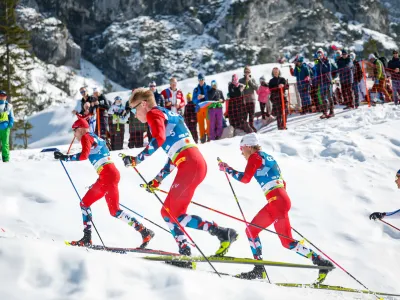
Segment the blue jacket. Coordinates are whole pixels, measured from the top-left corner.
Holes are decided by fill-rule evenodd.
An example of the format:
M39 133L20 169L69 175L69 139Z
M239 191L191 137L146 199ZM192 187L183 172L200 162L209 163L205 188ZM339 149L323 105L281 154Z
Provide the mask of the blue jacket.
M322 58L324 59L318 59L315 61L314 70L314 75L316 80L318 84L325 83L331 83L332 79L331 73L332 69L332 67L330 61L326 58Z
M0 130L4 130L8 128L12 128L14 124L14 116L12 106L13 105L9 104L6 100L0 100ZM4 115L5 113L6 115L6 116Z
M303 82L306 77L310 77L311 76L309 67L308 66L306 63L304 63L299 67L295 66L294 71L294 76L296 77L298 85L299 84L305 84L305 82Z
M197 107L200 102L208 101L208 91L211 90L211 86L204 84L203 87L204 93L202 93L200 85L199 85L194 89L193 93L192 100L196 105ZM200 100L198 100L198 95L201 95L199 94L203 94L205 97Z

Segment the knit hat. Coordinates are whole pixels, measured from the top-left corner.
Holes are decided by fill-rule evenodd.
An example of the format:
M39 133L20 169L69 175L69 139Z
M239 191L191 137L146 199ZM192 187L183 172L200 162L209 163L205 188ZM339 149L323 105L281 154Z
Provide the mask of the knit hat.
M259 80L262 81L266 81L264 75L262 75Z
M233 74L232 77L232 84L236 86L236 88L239 84L238 74L237 76L237 74Z
M192 95L189 91L189 93L187 93L186 98L188 99L192 99Z
M89 124L88 123L84 118L80 118L74 122L72 126L72 129L80 128L84 128L88 129L89 128Z
M116 101L122 101L122 98L119 96L117 96L113 99Z
M347 55L348 53L346 49L343 49L342 51L342 55Z
M6 91L2 90L0 90L0 95L3 96L7 96L7 95Z
M322 48L318 48L318 51L317 49L316 53L321 52L323 54L324 54L324 50Z
M258 136L257 134L253 132L254 133L247 134L244 136L243 137L240 143L240 145L241 147L246 146L256 146L260 144L259 141Z
M369 60L374 59L376 59L376 56L375 55L371 53L368 58Z
M156 86L157 86L155 81L153 81L149 83L149 87Z
M351 52L350 55L351 59L355 60L356 58L356 54L353 52Z
M211 86L217 86L217 84L216 80L212 80L211 82Z
M198 76L198 80L205 80L205 76L201 73L199 73Z
M304 61L304 57L303 56L299 56L296 61L297 62L303 63Z

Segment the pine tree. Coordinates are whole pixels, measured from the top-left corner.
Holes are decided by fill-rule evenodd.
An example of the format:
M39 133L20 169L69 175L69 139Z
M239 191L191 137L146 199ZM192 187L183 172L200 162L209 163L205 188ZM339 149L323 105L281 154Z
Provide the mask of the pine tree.
M14 113L17 119L22 117L26 112L24 102L28 100L32 102L29 98L24 90L26 86L26 79L16 71L23 71L27 72L31 70L30 63L27 62L31 60L31 55L28 51L32 48L29 43L29 32L18 26L16 18L16 8L20 0L1 0L0 3L0 89L7 91L8 98L7 100L11 103L15 102ZM10 148L13 148L12 135L11 133L10 138Z
M15 131L18 131L18 133L16 133L15 138L18 139L22 140L23 144L22 148L27 149L28 147L28 140L31 136L31 134L29 132L33 127L31 123L28 122L30 121L26 121L26 117L24 120L19 120L15 123L14 128L15 126Z

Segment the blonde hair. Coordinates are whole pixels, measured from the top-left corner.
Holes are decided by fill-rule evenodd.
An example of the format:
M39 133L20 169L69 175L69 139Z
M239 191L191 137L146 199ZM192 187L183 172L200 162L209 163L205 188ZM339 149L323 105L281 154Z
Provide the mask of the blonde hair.
M262 149L260 145L254 145L256 146L251 146L251 149L258 151L260 151Z
M148 103L150 107L155 106L156 106L156 102L154 97L154 93L150 90L145 88L139 88L134 90L129 99L129 104L133 106L137 105L138 102L144 101Z

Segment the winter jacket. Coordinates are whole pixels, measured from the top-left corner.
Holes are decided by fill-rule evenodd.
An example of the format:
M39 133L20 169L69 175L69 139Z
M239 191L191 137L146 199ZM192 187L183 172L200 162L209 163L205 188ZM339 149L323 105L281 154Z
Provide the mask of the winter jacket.
M198 85L193 91L192 101L197 105L201 102L208 101L208 92L212 89L211 86L207 85L208 84L203 84L203 86ZM200 95L204 95L205 97L199 100L198 97Z
M117 114L115 115L119 115L121 116L123 112L124 110L125 112L125 107L122 103L119 105L113 104L108 111L108 114L110 115Z
M4 130L8 128L12 128L14 124L14 117L12 105L5 100L0 100L0 130Z
M238 98L242 96L242 92L240 90L240 84L239 86L235 86L233 83L229 83L228 88L229 98L232 99Z
M305 63L303 63L300 67L296 66L295 65L295 69L291 69L291 75L296 77L298 85L299 84L303 84L307 83L303 81L306 79L306 78L311 76L310 70L307 64ZM292 70L293 70L293 74L292 71Z
M96 99L92 96L87 96L89 97L85 100L82 96L81 103L81 112L84 111L84 104L87 102L92 103L96 101ZM93 110L93 109L94 108L90 109Z
M269 98L269 96L271 92L268 86L264 85L260 85L259 89L257 91L258 97L258 101L262 103L267 103Z
M162 90L161 94L164 98L165 102L165 107L166 109L171 110L174 105L174 104L178 104L178 107L177 112L181 112L183 107L185 106L185 98L181 90L177 89L176 91L173 91L169 88ZM170 102L174 101L173 97L174 95L175 92L176 94L176 103L172 103L172 106L167 106L167 103Z
M352 61L350 57L344 58L342 57L337 60L338 71L341 84L352 84L354 79L353 74L353 70L354 66Z
M272 93L278 93L280 89L279 90L279 85L282 84L284 85L284 88L285 90L288 89L288 85L287 84L285 78L281 77L273 77L269 82L269 84L268 85L271 92Z
M315 62L314 69L314 74L316 81L317 84L328 83L330 84L332 80L332 74L331 76L332 67L330 61L326 58L325 57L321 59L317 59Z
M208 99L209 101L213 101L217 102L217 101L221 100L225 101L222 91L217 89L211 88L208 92ZM209 108L222 108L222 103L214 103L216 104L211 104Z
M382 63L379 59L375 59L374 63L373 61L374 67L374 78L380 80L386 79L385 78L385 71L384 67Z
M396 73L395 70L397 68L399 68L400 70L400 59L398 59L392 58L389 62L387 72L391 74L392 80L399 81L400 79L400 73Z
M157 106L165 107L165 103L164 98L157 90L154 93L155 101L156 99Z
M244 102L247 103L254 103L256 99L255 98L255 93L258 89L258 85L254 79L252 77L246 84L246 80L243 76L243 78L239 79L239 83L243 84L245 87L243 91Z

